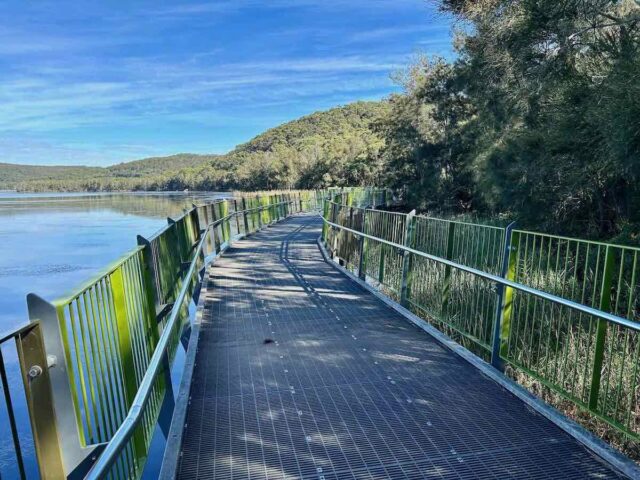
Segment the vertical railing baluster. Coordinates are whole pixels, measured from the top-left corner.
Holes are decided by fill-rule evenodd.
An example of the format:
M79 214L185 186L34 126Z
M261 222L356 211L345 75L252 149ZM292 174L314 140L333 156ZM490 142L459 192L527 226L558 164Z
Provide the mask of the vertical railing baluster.
M258 214L257 216L258 222L258 230L262 230L263 221L262 216L263 218L263 213L264 211L262 205L263 204L261 196L257 196L256 201L256 206Z
M15 453L16 460L21 480L22 479L26 479L26 474L18 430L14 413L14 409L10 391L10 388L6 373L3 355L0 348L0 377L2 384L2 389L4 394L6 407ZM16 347L19 353L22 348L20 340L20 335L16 339ZM25 372L26 362L20 362L25 364L22 369L23 378L26 378ZM28 382L25 382L25 387L27 387Z
M359 237L359 257L358 274L359 278L366 281L366 239L364 235ZM367 232L367 226L368 220L367 211L366 207L363 211L362 231L365 235Z
M234 215L236 222L236 235L240 235L240 221L237 211L238 213L238 206L237 199L233 198L234 210Z
M324 200L323 209L323 217L328 220L332 220L329 216L331 205L330 201L327 199ZM328 240L327 236L328 232L328 224L325 222L323 222L322 233L322 237L326 245Z
M385 261L386 243L379 243L379 260L378 277L378 281L380 284L384 284ZM381 219L380 224L384 224L384 219Z
M243 219L245 231L245 235L248 235L250 232L248 218L246 199L243 196L241 200L242 205L243 215Z
M222 229L223 239L226 244L230 241L230 218L227 218L229 214L229 202L225 199L221 204L221 218L224 219L222 223Z

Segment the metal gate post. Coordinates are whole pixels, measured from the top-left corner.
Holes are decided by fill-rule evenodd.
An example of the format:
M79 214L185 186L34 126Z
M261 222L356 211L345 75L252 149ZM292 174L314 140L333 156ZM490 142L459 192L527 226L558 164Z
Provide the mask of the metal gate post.
M57 479L64 478L82 478L96 459L104 445L85 447L84 434L78 423L79 410L73 398L69 372L70 364L63 346L62 334L64 314L53 305L34 294L28 294L27 299L30 322L40 324L40 333L28 339L22 347L21 364L23 371L36 373L34 367L40 367L36 380L26 380L25 386L41 474L45 478ZM38 346L40 341L44 348ZM46 385L48 377L50 385Z
M608 321L598 318L597 323L595 347L593 366L588 406L591 411L597 411L602 372L602 368L604 360L605 344ZM600 296L599 309L606 312L610 312L611 308L611 290L613 277L613 273L615 265L614 260L614 249L607 245L605 253L604 269L601 286Z
M401 284L400 301L401 305L407 307L408 302L407 302L410 285L411 265L411 255L408 251L403 250L402 282ZM404 245L410 248L413 248L415 233L415 217L416 211L412 210L405 218Z
M45 349L42 330L39 322L34 322L29 329L22 332L15 339L24 387L40 474L42 479L52 479L63 478L65 474L62 461L62 455L52 392L48 361Z
M501 371L505 370L501 355L501 351L508 340L510 329L510 322L512 307L513 289L507 288L499 283L496 287L496 309L494 321L491 358L491 363L493 367ZM518 235L513 233L516 223L512 221L505 230L504 247L502 259L501 276L506 279L512 280L514 279L517 261Z

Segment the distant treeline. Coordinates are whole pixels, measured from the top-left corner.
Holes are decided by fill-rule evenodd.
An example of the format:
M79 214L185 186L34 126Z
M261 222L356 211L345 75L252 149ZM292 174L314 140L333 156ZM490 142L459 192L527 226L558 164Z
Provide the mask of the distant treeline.
M108 167L64 166L41 166L0 163L0 189L16 189L20 191L107 191L130 190L146 190L145 186L158 185L152 190L163 190L162 179L177 171L203 164L218 157L214 155L179 154L166 157L156 157L113 165Z
M399 190L411 206L440 215L472 214L489 218L517 219L520 225L551 232L637 243L640 229L640 8L637 0L542 0L531 2L508 0L439 0L440 10L457 18L456 59L424 58L396 77L405 90L381 102L360 102L308 116L268 131L223 156L212 157L190 165L125 176L118 173L21 181L17 188L32 190L172 190L188 188L202 190L302 188L348 185L387 185Z
M70 167L25 167L14 165L0 164L0 178L9 179L3 172L11 166L16 171L23 167L29 174L19 176L14 172L9 186L22 191L111 191L138 190L266 190L288 188L315 188L337 185L364 185L381 184L385 181L380 151L384 144L380 136L373 128L373 123L384 116L389 108L387 102L357 102L324 112L319 112L269 130L225 155L200 156L183 154L164 158L147 159L104 168Z

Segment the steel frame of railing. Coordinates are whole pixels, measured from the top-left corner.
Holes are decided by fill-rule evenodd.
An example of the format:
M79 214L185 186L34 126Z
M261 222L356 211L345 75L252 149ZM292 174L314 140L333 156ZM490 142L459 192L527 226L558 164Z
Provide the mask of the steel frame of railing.
M597 329L594 335L592 376L586 376L590 382L589 402L576 399L551 380L534 376L543 384L614 427L622 433L636 439L640 437L629 425L618 421L618 416L606 412L607 399L600 398L608 392L601 393L600 379L605 351L604 333L607 325L627 330L635 334L640 333L640 323L602 309L587 305L513 280L517 260L518 238L513 239L515 224L510 224L503 232L501 261L496 273L491 273L412 247L415 240L415 213L403 214L405 230L391 240L371 234L368 216L381 211L373 209L359 209L362 216L354 225L357 212L343 203L342 199L326 200L323 210L324 225L322 238L330 254L341 262L349 264L348 258L340 258L345 254L353 260L351 266L361 279L370 281L385 293L384 272L377 278L369 278L367 251L375 245L390 249L402 260L397 269L402 274L397 290L391 289L392 295L403 307L410 308L418 306L409 298L412 278L412 262L419 258L441 266L445 277L437 277L444 283L450 282L451 271L467 274L490 283L495 297L495 310L493 314L490 344L487 346L491 364L502 372L507 362L517 370L521 367L516 361L505 354L510 337L503 329L509 330L512 315L514 291L546 302L558 309L564 308L597 320ZM609 295L607 273L612 271L608 251L615 246L603 244L607 249L602 285L598 285L598 294L602 299ZM345 234L357 239L357 243L348 243ZM528 376L536 372L522 370ZM478 343L478 339L467 336L473 342ZM520 235L531 232L515 231ZM430 318L429 312L419 309ZM398 215L382 211L384 215ZM456 331L464 337L466 332ZM591 356L584 361L591 363ZM598 408L598 397L602 403ZM357 251L353 254L354 244ZM628 338L624 346L626 351ZM445 285L443 292L448 290ZM616 391L618 397L622 394Z
M21 325L9 332L0 335L0 371L1 387L3 391L12 440L14 447L18 472L21 478L26 478L26 472L14 409L10 386L8 380L2 346L6 343L13 341L19 358L19 363L27 363L28 359L24 357L30 353L21 347L26 344L26 337L38 334L39 323L26 323ZM27 371L27 377L23 377L23 382L27 382L29 373ZM41 341L41 339L36 337L35 341Z
M189 292L190 282L184 282L168 318L164 329L147 367L146 371L126 417L86 476L87 479L100 479L107 475L121 453L129 439L133 436L135 428L143 418L144 410L152 393L156 379L163 368L170 340L182 306ZM191 278L195 272L198 257L203 251L204 246L212 229L227 222L239 213L233 213L208 225L198 244L194 253L194 259L190 265L185 278Z
M477 276L503 286L512 288L567 307L580 312L606 320L614 324L617 324L640 332L640 325L627 319L581 304L556 296L552 294L511 281L499 276L495 275L450 261L443 258L428 254L404 245L382 239L329 221L324 218L324 222L331 226L351 233L407 252Z

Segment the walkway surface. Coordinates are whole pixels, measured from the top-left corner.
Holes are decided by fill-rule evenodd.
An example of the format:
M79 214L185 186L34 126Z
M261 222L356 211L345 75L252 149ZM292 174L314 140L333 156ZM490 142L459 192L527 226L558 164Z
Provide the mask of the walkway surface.
M324 261L316 244L322 223L318 217L296 216L236 244L209 271L205 308L177 477L184 479L354 479L503 479L507 478L566 479L619 478L614 471L554 424L548 421L414 325Z

